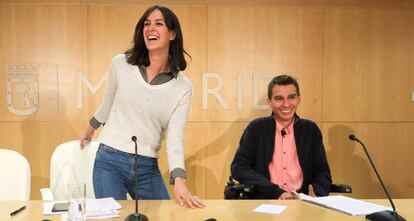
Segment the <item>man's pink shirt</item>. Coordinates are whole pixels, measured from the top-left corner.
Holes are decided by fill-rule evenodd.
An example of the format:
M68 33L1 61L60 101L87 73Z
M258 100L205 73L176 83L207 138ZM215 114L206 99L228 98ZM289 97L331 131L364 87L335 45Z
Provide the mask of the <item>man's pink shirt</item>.
M298 191L302 185L303 179L303 173L299 162L296 145L294 137L294 130L293 128L294 122L290 124L287 128L283 128L286 133L282 138L281 133L283 126L276 121L275 147L274 150L272 162L269 164L269 168L270 178L271 182L277 185L284 190L288 192L293 191Z

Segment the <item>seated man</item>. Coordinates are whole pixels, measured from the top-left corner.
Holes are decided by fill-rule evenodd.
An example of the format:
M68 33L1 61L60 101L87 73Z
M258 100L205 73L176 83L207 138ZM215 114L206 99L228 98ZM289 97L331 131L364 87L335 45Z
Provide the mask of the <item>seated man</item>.
M240 140L239 146L231 165L232 176L241 183L255 185L254 192L250 197L260 199L294 199L293 191L300 192L314 196L328 196L332 180L322 140L322 135L317 125L312 121L300 118L296 113L297 107L300 103L299 85L295 78L285 75L281 75L272 79L268 86L268 103L272 110L271 116L254 119L246 128Z

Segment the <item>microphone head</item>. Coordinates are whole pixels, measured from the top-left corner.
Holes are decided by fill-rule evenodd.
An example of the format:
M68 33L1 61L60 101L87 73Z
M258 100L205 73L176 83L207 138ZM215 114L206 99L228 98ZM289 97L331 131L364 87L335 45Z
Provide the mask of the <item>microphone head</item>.
M132 141L136 142L137 141L137 137L136 136L132 136L131 139Z
M358 140L356 136L352 134L350 134L348 138L351 140L356 141Z
M281 133L282 137L283 137L287 134L285 130L283 129L285 128L282 128Z

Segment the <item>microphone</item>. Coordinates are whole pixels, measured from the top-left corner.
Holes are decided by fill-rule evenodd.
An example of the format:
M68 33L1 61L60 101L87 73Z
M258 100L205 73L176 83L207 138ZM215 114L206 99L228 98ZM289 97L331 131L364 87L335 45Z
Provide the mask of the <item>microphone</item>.
M134 179L136 192L135 197L135 213L131 214L125 218L125 221L147 221L149 220L147 216L138 212L138 173L137 169L138 165L137 143L137 138L136 136L132 136L131 139L134 142L135 146L135 150L134 171Z
M383 189L385 192L390 203L392 207L393 211L386 210L384 211L377 212L370 214L366 215L366 219L373 221L407 221L397 213L396 209L392 200L380 176L368 152L365 146L355 135L351 134L349 136L350 141L351 140L360 143L364 150L375 172L375 173L381 184Z
M287 134L284 128L282 128L281 131L282 138L283 137Z

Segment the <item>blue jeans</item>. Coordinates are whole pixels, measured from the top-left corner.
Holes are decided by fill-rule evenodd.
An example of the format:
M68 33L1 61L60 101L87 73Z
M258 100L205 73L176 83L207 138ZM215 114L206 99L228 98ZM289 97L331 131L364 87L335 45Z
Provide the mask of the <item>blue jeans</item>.
M93 172L93 181L95 196L97 198L113 197L117 200L123 200L127 199L126 193L128 192L134 200L137 192L135 187L134 176L137 166L138 168L138 199L154 199L160 200L165 199L169 199L169 195L159 169L157 159L140 155L136 156L132 154L118 150L101 143L97 151Z

